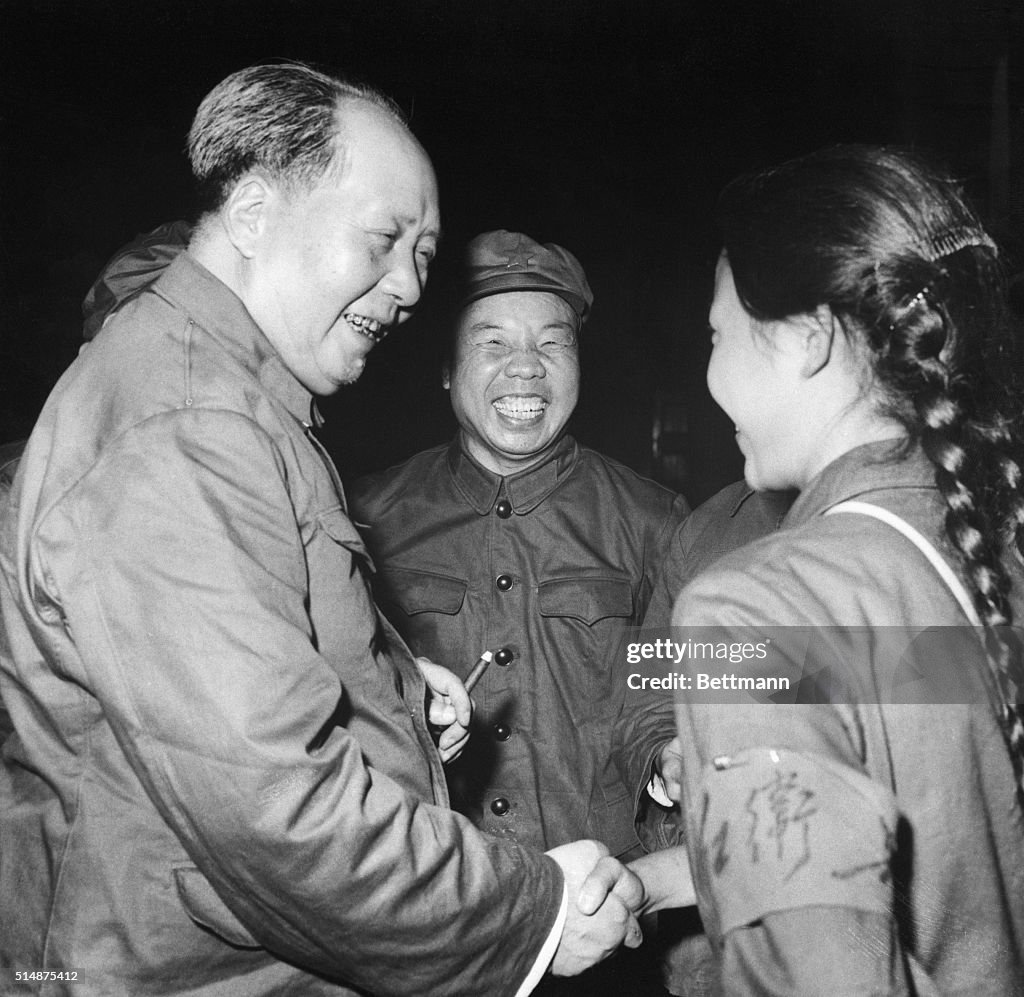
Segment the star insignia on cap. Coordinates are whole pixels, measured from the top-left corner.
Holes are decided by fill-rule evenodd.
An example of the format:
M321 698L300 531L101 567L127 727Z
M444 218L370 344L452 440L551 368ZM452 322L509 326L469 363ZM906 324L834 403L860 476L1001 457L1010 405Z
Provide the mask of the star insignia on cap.
M507 255L507 261L504 268L507 270L527 270L532 262L533 256L522 250L518 249Z

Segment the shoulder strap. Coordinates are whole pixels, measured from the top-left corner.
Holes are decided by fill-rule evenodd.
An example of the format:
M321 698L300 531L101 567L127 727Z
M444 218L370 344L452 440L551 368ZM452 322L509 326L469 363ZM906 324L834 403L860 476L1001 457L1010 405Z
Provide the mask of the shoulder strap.
M949 588L972 625L980 629L984 626L963 584L929 540L902 518L888 510L875 504L853 500L847 500L828 509L825 515L843 512L863 514L884 522L898 531L914 544L929 561Z
M848 499L826 510L825 515L844 512L870 516L892 527L913 543L932 565L948 587L971 624L978 629L982 628L981 620L964 586L930 541L902 518L886 509L875 504ZM869 725L866 730L868 756L879 769L882 781L896 793L897 789L890 745L885 730L874 725ZM921 985L917 970L912 967L915 981Z

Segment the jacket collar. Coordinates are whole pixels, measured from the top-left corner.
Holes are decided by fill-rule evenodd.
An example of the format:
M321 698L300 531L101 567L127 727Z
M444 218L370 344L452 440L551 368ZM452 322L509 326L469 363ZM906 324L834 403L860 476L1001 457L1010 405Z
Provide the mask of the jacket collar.
M736 517L746 502L757 493L766 510L774 520L776 530L780 527L795 499L797 492L790 490L777 490L763 491L759 493L748 487L733 505L729 514L730 518Z
M824 512L838 503L880 490L935 488L934 468L918 447L911 446L907 451L903 441L886 440L865 444L848 451L823 469L801 492L785 519L784 526L789 527L801 524Z
M484 468L464 450L460 433L448 448L447 464L455 485L473 509L480 515L487 515L501 495L510 501L514 513L522 515L533 511L573 470L579 458L579 446L570 435L563 436L540 463L514 475L500 476Z
M167 267L153 286L153 290L176 307L180 309L236 361L247 370L305 426L320 427L322 421L313 396L295 377L285 365L272 345L253 320L240 299L222 282L186 251L182 251Z

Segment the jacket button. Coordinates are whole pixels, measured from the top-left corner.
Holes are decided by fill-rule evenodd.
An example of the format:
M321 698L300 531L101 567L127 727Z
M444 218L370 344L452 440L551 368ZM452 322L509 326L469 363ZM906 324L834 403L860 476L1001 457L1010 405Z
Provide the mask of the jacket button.
M507 798L501 797L493 799L490 805L490 808L493 814L500 817L506 815L510 809L510 803Z
M501 742L507 741L510 739L512 732L511 728L508 724L502 723L496 723L493 728L495 739Z
M497 503L495 511L498 517L504 519L509 518L512 514L512 507L510 502L506 499L502 499Z
M510 575L506 574L502 574L497 577L495 583L496 587L502 592L506 592L513 587L514 581Z

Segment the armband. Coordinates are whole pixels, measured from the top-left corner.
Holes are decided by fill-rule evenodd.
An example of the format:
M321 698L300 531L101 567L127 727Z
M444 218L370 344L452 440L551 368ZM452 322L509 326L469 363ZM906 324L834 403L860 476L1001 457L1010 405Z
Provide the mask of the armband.
M895 796L861 772L817 756L780 749L757 748L716 758L705 770L697 820L698 854L702 895L706 889L714 903L721 934L753 922L770 913L814 905L839 906L888 914L892 904L890 861L894 851L898 813Z

